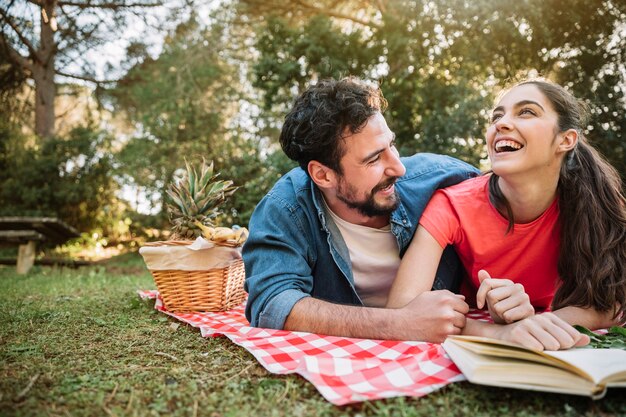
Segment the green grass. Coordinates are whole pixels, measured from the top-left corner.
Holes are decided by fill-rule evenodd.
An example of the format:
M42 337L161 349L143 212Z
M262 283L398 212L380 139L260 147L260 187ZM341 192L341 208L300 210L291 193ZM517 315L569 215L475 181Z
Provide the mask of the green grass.
M625 416L626 412L625 389L612 389L604 400L594 401L587 398L475 386L467 383L456 383L423 398L397 398L338 407L326 402L310 383L297 375L279 376L266 372L248 352L224 338L203 339L197 329L182 325L153 310L153 301L141 301L135 290L155 288L138 255L128 254L102 265L72 269L36 267L26 276L16 276L13 267L0 267L0 416L135 416L314 416L512 416Z

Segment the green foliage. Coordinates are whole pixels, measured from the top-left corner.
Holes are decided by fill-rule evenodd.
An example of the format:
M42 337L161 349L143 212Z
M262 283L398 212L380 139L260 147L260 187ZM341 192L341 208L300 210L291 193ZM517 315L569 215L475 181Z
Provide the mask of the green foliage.
M164 49L158 58L137 58L142 49L133 47L133 60L139 61L112 93L116 104L127 113L130 122L137 126L139 134L131 137L117 157L120 162L118 173L124 180L161 196L161 201L166 201L165 190L176 180L184 157L194 164L202 158L214 161L214 170L225 180L231 180L241 189L220 207L224 213L216 218L216 223L224 225L236 224L245 225L255 205L278 177L289 167L285 157L271 155L275 148L266 146L268 141L258 136L262 129L250 124L250 115L245 115L242 123L239 106L245 98L253 109L253 99L244 94L238 70L233 64L234 58L221 47L226 35L225 29L219 26L207 28L199 24L193 16L189 21L180 25L165 41ZM164 216L162 212L163 227L167 227Z
M25 104L23 99L19 95L26 85L27 75L23 68L12 64L10 60L8 48L5 43L0 42L0 108L2 108L2 112L0 112L0 123L13 123L24 122L24 115L29 113L24 110Z
M588 132L591 140L622 174L626 175L624 96L624 68L626 44L623 29L626 19L626 3L617 1L554 0L498 1L479 0L468 2L445 0L426 2L419 0L396 0L377 4L379 10L363 12L361 1L343 1L324 9L314 7L311 2L301 2L288 9L277 6L275 12L282 17L269 17L260 27L256 46L261 54L254 68L255 85L265 92L265 110L271 112L275 103L286 103L311 80L325 76L353 75L379 80L390 107L386 115L391 129L396 133L400 150L404 154L426 151L449 154L476 164L485 157L483 136L486 125L486 114L500 88L513 80L530 75L543 75L567 86L577 95L589 103L594 116ZM258 0L240 0L251 7L246 12L254 15L254 6L261 4ZM301 45L317 45L311 51ZM325 57L319 65L319 56Z
M375 41L386 45L385 59L389 67L388 73L382 80L382 88L389 102L388 118L391 127L396 133L401 153L430 152L448 154L476 164L484 157L483 140L484 119L481 114L489 105L489 97L481 88L485 75L478 72L476 67L465 63L465 55L471 51L456 51L455 47L460 30L464 25L462 20L466 11L450 2L438 2L427 7L422 2L412 1L392 2L388 11L383 16L383 26L374 35Z
M225 40L223 28L216 26L210 28L202 27L193 16L186 22L181 24L166 38L162 53L155 59L145 56L138 58L141 48L133 48L132 61L138 61L111 94L118 108L125 111L129 120L137 129L137 133L128 140L118 157L120 163L118 174L127 182L141 187L149 193L159 194L162 202L166 201L166 188L174 181L185 157L192 161L201 156L214 161L224 156L221 151L233 135L230 124L236 114L238 101L237 80L238 70L223 58L222 44ZM223 164L216 162L215 173L221 172Z
M118 210L115 194L117 186L112 177L112 160L110 152L110 138L107 134L88 127L79 127L74 129L65 137L56 137L45 140L22 137L15 131L0 130L0 143L10 144L5 150L1 164L6 168L0 176L0 215L34 215L59 217L80 231L89 231L98 226L105 229Z
M288 159L278 147L270 145L264 142L238 136L224 143L219 156L215 161L216 167L224 178L231 178L240 189L224 204L224 214L219 218L218 223L225 225L235 224L246 225L256 205L267 192L281 176L295 166L294 162Z
M113 90L105 91L100 85L94 92L114 114L124 116L128 123L121 129L117 119L107 127L117 143L111 147L109 133L75 131L48 144L22 134L32 122L31 96L26 95L28 71L10 62L9 44L0 44L0 177L0 201L3 213L57 214L85 230L109 233L128 216L132 233L140 233L143 228L169 228L165 211L147 216L130 210L122 217L115 192L120 185L134 187L151 201L153 213L164 206L167 186L180 177L183 160L198 161L203 157L215 161L215 170L241 188L224 206L218 223L245 225L256 203L282 174L293 166L276 144L284 114L299 91L321 78L354 75L379 81L389 105L386 117L403 155L424 151L448 154L477 165L486 158L483 139L488 111L502 85L528 75L543 75L565 85L590 106L593 116L585 133L626 179L625 54L626 2L614 0L533 0L517 1L399 0L368 2L353 0L303 0L296 2L269 0L237 0L216 9L208 27L193 12L170 16L173 23L186 16L165 38L159 56L150 56L151 47L141 39L130 42L123 67L130 70ZM75 40L71 30L58 34L70 43L58 45L70 51L90 39L101 39L103 25L95 24ZM69 18L66 10L58 15L59 28L82 29L61 24ZM75 162L83 158L96 168L87 168ZM130 15L112 13L121 22ZM61 69L69 58L58 56Z
M263 53L253 67L254 77L254 85L264 91L265 109L271 109L276 104L284 106L292 101L293 91L301 90L312 80L332 77L338 78L351 74L362 74L371 70L377 63L382 51L381 45L368 43L364 33L356 28L347 32L341 31L327 16L319 15L313 17L301 27L294 27L285 19L277 17L270 17L264 29L259 35L255 47Z
M598 334L591 331L583 326L575 325L574 327L581 333L590 336L590 343L585 347L590 348L613 348L626 350L626 330L624 327L614 326L608 329L607 334Z
M286 19L270 18L256 45L262 54L254 68L255 85L265 91L265 108L270 111L275 103L283 103L283 111L295 90L302 90L308 81L330 76L335 78L351 74L367 78L376 77L381 62L388 65L388 74L382 78L382 87L389 104L387 118L391 128L396 133L401 153L411 154L417 151L447 153L477 164L482 154L482 131L484 119L476 116L488 105L485 97L475 90L477 83L468 83L468 74L456 63L457 59L446 54L436 56L422 45L437 42L435 27L438 23L434 17L423 13L417 2L395 2L390 4L390 11L383 15L383 26L373 32L355 29L346 34L344 28L325 16L315 16L304 26L292 29ZM422 28L422 36L415 36L416 27ZM464 75L454 77L453 68ZM308 45L317 45L311 55ZM319 37L336 39L329 42Z
M0 117L0 184L4 183L9 177L9 166L12 160L11 151L21 138L18 127L2 117Z

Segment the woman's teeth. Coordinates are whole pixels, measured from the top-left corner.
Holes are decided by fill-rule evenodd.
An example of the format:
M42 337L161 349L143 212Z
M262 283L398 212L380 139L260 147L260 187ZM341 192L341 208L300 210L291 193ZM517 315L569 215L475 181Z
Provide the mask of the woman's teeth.
M519 143L512 140L500 140L495 144L495 148L496 152L513 152L523 148L523 147L524 146Z

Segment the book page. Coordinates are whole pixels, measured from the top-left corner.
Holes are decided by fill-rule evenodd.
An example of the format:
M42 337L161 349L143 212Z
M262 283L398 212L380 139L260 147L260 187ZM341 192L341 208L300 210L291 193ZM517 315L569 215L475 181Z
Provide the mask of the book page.
M557 358L547 355L542 351L537 351L530 349L504 341L476 336L450 336L450 341L461 346L465 349L480 355L484 355L490 358L496 357L509 359L522 360L546 365L563 369L590 381L593 381L593 377L576 366Z
M507 357L502 355L494 356L482 354L466 347L476 344L475 343L449 339L442 344L445 350L469 381L473 383L503 387L516 388L599 397L605 392L604 388L595 384L564 369L541 363L533 363L526 360L517 359L511 356Z
M504 341L474 336L452 336L448 339L478 354L492 356L525 360L549 365L567 370L591 381L595 384L618 383L622 386L626 381L626 351L618 349L598 349L580 348L558 351L536 351Z
M591 376L595 383L626 382L626 351L619 349L595 349L578 348L569 350L555 351L545 351L544 353L551 356L572 364Z

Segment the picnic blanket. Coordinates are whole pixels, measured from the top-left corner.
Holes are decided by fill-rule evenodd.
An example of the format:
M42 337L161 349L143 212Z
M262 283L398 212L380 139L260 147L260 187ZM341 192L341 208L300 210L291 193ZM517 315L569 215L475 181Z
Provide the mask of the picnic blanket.
M466 379L440 345L426 342L376 340L340 337L251 327L244 314L245 302L237 308L225 312L187 313L177 314L167 311L157 290L139 291L140 298L156 299L155 309L171 316L178 320L200 329L202 337L214 337L223 335L252 354L267 371L277 374L297 373L312 383L324 398L335 405L343 405L356 402L400 396L420 397L437 390L450 383ZM486 320L488 315L483 311L471 311L469 317Z

